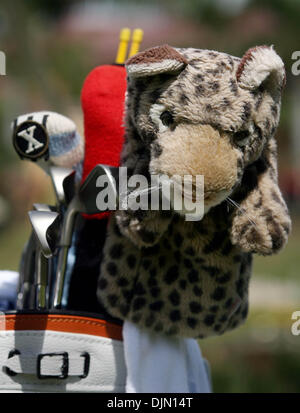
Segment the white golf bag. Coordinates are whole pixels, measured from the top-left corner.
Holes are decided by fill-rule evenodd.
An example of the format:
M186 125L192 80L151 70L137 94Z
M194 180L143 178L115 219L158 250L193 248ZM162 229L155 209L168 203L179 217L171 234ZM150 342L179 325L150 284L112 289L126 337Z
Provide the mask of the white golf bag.
M21 157L45 161L42 165L50 175L55 192L57 201L55 206L35 204L29 214L33 231L24 249L21 259L15 306L6 311L0 313L0 392L125 392L126 373L123 350L121 321L112 319L99 304L89 302L89 297L96 294L95 279L100 265L101 251L105 237L106 221L96 220L90 226L100 226L98 236L103 240L85 261L94 260L95 277L92 283L87 279L86 268L82 267L77 270L77 277L81 281L74 286L72 280L76 258L76 233L80 242L84 238L80 232L86 221L81 215L99 213L93 197L97 178L101 175L107 176L111 185L111 190L115 191L111 174L114 169L97 164L81 186L76 181L76 168L67 168L55 165L56 158L51 153L51 142L61 136L68 142L68 135L76 142L76 148L80 147L74 125L66 118L51 112L40 112L19 117L14 125L13 141L16 150ZM74 148L67 148L73 155L74 162ZM59 125L60 135L56 134Z

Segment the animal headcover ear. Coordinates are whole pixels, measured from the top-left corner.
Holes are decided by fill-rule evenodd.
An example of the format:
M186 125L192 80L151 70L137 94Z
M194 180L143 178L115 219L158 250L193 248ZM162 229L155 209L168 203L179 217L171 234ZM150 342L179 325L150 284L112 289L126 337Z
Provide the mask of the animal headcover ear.
M236 75L238 81L241 87L244 87L248 89L254 89L260 86L265 81L270 88L282 88L285 83L285 70L283 61L275 51L272 46L258 46L248 50L242 58L237 70Z
M173 48L167 45L163 45L148 49L142 52L138 53L128 60L125 64L127 71L128 75L134 77L143 77L155 75L162 73L170 73L177 72L183 69L188 63L186 59L177 51Z

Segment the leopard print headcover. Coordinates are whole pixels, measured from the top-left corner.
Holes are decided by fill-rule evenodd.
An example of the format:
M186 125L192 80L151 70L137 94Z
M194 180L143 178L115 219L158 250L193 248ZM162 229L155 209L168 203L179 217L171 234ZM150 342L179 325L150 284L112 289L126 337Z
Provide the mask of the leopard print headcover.
M200 338L223 333L240 325L246 318L248 310L248 288L251 271L252 253L267 255L279 251L286 243L291 224L288 212L277 182L277 159L274 135L279 121L281 94L285 81L284 64L272 47L262 46L249 49L242 59L214 51L191 49L177 49L164 45L139 53L127 61L128 84L126 100L126 132L121 164L128 168L128 175L142 174L148 177L152 174L183 175L204 175L205 216L199 221L190 222L185 220L183 211L166 211L118 210L111 216L98 285L97 295L111 314L122 319L127 319L143 327L164 334ZM238 207L228 205L229 197Z

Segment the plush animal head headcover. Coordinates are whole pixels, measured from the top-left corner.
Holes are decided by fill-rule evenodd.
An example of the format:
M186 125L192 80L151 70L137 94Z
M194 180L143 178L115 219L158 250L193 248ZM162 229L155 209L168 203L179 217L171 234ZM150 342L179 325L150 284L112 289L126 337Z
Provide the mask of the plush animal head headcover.
M179 211L117 211L111 218L98 287L98 297L113 315L165 334L198 337L220 334L239 325L248 315L248 287L253 253L267 255L278 251L285 244L290 228L290 219L277 182L276 145L274 135L279 121L281 94L285 81L284 64L272 47L262 46L249 49L242 59L214 51L191 49L176 49L164 44L139 53L127 61L128 84L126 102L126 132L121 164L128 167L128 174L155 174L204 176L205 215L201 221L187 222Z

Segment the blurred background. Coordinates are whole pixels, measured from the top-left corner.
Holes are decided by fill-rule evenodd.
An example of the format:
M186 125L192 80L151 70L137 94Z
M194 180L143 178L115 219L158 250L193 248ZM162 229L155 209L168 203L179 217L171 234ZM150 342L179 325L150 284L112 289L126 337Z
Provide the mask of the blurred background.
M283 98L281 121L278 133L280 186L288 203L293 218L293 230L287 246L279 255L272 257L256 257L250 291L250 313L247 322L240 328L223 336L204 340L200 343L204 356L211 362L214 392L300 392L300 335L296 336L291 334L292 313L300 309L299 269L300 265L300 186L298 178L300 170L300 76L292 75L292 53L300 49L300 0L121 0L117 1L39 0L0 0L0 49L6 53L6 75L0 77L0 269L17 270L22 248L30 233L27 212L34 202L55 202L48 177L34 164L20 161L12 148L10 123L19 114L37 110L53 110L71 117L83 134L80 94L84 78L95 66L113 62L116 56L120 27L141 28L145 31L142 49L165 43L175 46L214 49L241 57L250 46L272 43L286 64L287 84Z

